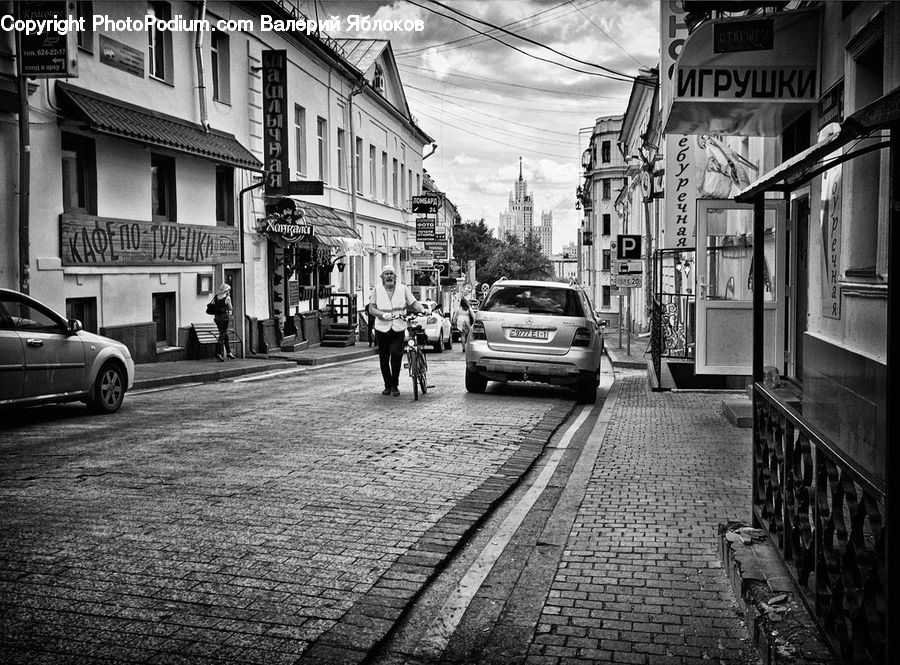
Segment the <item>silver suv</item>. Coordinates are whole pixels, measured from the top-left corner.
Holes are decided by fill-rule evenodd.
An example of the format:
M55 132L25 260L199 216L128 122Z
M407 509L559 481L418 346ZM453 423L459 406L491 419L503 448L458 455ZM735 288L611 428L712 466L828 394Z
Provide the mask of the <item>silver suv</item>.
M466 388L469 392L483 393L488 381L533 381L575 387L580 402L593 403L596 399L603 349L602 331L587 296L580 286L546 281L501 280L493 284L476 315L466 348Z

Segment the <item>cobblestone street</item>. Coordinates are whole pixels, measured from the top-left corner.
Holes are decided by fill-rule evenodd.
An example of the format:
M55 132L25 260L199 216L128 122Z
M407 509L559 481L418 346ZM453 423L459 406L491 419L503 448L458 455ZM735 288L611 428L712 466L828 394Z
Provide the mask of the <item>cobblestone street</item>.
M407 383L400 398L383 397L376 360L299 376L243 383L218 383L130 395L120 414L102 419L88 414L81 405L51 407L1 429L2 589L0 596L3 662L201 662L290 663L372 589L374 582L454 508L468 507L431 554L445 556L468 527L516 480L573 404L567 393L552 389L510 389L486 396L469 396L462 389L463 364L449 354L431 357L433 391L413 403ZM418 589L435 560L425 558L426 567L410 571L393 586L399 598Z

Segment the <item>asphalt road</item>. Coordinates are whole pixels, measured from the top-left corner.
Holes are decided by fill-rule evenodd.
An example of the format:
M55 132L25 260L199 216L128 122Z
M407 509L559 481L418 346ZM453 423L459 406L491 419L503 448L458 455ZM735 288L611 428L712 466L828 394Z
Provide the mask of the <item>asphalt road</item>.
M574 404L566 390L539 386L496 387L481 397L464 393L461 353L430 354L430 393L414 403L407 379L398 398L382 396L376 359L274 378L222 382L129 394L120 413L106 417L89 414L81 404L46 407L5 415L0 428L0 506L4 517L0 547L0 659L4 662L292 662L376 588L387 571L395 571L437 526L453 521L425 565L435 567L521 475ZM416 571L394 585L396 605L423 586L425 574Z

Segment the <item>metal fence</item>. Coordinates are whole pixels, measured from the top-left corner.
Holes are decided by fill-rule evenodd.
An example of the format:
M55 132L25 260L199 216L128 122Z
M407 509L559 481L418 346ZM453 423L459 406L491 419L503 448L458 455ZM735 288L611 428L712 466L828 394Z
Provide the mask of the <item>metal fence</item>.
M804 421L800 412L762 385L755 384L753 463L753 510L755 519L769 534L804 596L805 601L843 663L884 663L885 636L886 572L885 490L856 468L850 459Z
M662 359L693 359L695 348L694 321L695 312L694 277L695 253L694 248L657 250L654 255L655 264L654 268L655 288L651 305L651 329L650 350L656 376L660 376Z

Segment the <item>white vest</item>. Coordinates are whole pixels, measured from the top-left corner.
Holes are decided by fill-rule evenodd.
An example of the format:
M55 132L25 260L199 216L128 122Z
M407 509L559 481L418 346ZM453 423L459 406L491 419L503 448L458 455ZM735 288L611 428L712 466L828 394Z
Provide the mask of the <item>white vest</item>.
M383 285L376 285L374 292L374 306L383 312L389 312L394 316L406 313L407 306L416 301L406 285L398 283L394 289L393 297L389 296L387 291ZM374 326L379 332L402 331L407 328L407 322L398 319L387 321L377 316Z

